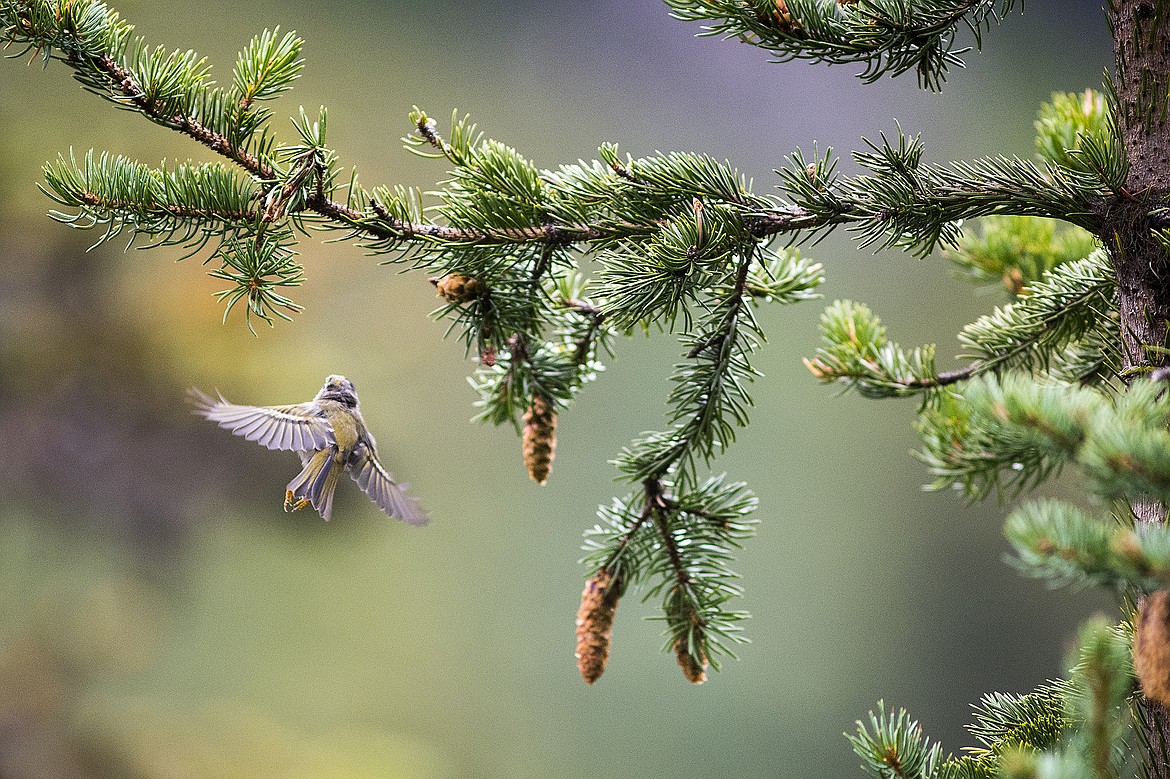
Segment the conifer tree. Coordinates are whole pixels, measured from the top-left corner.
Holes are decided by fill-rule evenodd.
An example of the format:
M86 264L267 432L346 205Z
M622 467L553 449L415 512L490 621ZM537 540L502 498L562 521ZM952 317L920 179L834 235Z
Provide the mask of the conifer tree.
M431 277L453 331L475 363L481 421L516 426L529 476L541 484L551 477L557 422L625 333L659 328L679 338L681 359L668 379L669 428L637 436L615 459L628 493L603 505L585 541L586 584L577 618L578 658L586 682L604 672L616 610L630 586L661 601L666 643L689 681L702 682L741 638L733 554L752 533L756 501L747 487L709 469L749 419L752 355L763 339L755 308L814 299L824 271L793 247L843 227L863 246L948 255L974 283L1002 283L1006 302L961 330L962 368L937 371L934 346L900 347L866 304L836 300L822 314L823 346L805 362L814 377L872 398L919 397L921 456L938 489L954 488L973 499L1022 495L1066 467L1081 473L1093 512L1056 500L1024 502L1005 524L1019 572L1058 585L1095 585L1116 593L1127 611L1121 624L1086 623L1070 676L1022 695L990 693L979 703L971 733L980 746L958 757L943 755L905 711L877 706L850 740L865 769L876 777L1170 776L1170 531L1166 523L1170 489L1170 264L1170 0L1110 0L1102 18L1115 38L1115 64L1100 91L1055 95L1036 121L1038 159L998 156L940 166L924 163L921 138L883 134L852 155L865 174L842 176L832 155L792 151L778 177L780 194L757 194L731 165L690 151L635 158L602 144L596 160L541 170L458 114L446 128L420 109L411 112L407 147L449 170L435 201L391 183L368 188L344 171L328 142L326 114L299 114L290 139L280 140L267 102L292 88L303 66L296 35L264 31L238 56L229 85L217 86L199 55L150 46L108 6L94 0L2 0L0 24L6 44L64 64L88 91L221 154L222 163L150 165L96 151L47 163L43 189L58 205L53 217L111 238L126 233L210 257L226 316L239 308L247 325L289 318L300 309L289 294L302 281L296 246L311 231L324 231ZM937 90L961 60L963 31L978 41L1015 5L1011 0L666 0L677 19L703 23L702 33L752 43L783 60L854 63L868 82L913 72L921 88ZM597 270L585 277L582 256Z

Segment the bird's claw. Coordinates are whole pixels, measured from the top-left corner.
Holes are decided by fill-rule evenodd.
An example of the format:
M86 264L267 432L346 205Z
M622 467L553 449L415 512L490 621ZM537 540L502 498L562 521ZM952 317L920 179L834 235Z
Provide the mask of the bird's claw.
M304 498L297 498L291 490L286 490L284 505L285 512L294 512L308 505L311 500Z

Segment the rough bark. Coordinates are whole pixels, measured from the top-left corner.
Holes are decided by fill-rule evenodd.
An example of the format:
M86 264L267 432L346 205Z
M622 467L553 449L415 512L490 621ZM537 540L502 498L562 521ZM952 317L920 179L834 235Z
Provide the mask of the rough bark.
M1118 283L1120 322L1125 369L1160 367L1168 362L1167 352L1148 347L1167 347L1167 326L1170 321L1170 268L1164 251L1152 235L1149 216L1151 208L1170 201L1170 12L1170 0L1110 0L1108 11L1113 32L1116 63L1113 83L1117 95L1118 128L1130 168L1124 192L1107 206L1102 238L1112 257ZM1142 721L1150 747L1149 772L1150 779L1170 779L1170 757L1165 746L1170 743L1170 712L1160 704L1145 698L1142 703ZM1165 523L1167 507L1154 501L1134 501L1132 508L1139 523Z
M1119 286L1121 322L1125 367L1156 366L1166 363L1166 355L1146 347L1166 347L1167 323L1170 319L1170 271L1163 250L1151 233L1149 216L1152 206L1165 202L1170 191L1170 116L1166 115L1170 96L1170 0L1113 0L1110 5L1116 60L1114 84L1117 97L1118 125L1130 169L1124 194L1107 205L1103 238L1113 258Z

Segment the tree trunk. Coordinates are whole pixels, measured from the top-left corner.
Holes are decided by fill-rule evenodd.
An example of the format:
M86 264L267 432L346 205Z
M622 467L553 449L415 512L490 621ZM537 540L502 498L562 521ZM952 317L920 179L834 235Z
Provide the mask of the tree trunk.
M1149 212L1153 205L1165 202L1170 190L1170 125L1167 114L1170 95L1170 0L1158 0L1157 5L1147 0L1111 0L1110 11L1115 43L1116 67L1114 84L1117 97L1118 127L1130 168L1124 194L1105 205L1105 227L1102 236L1112 257L1118 280L1124 367L1155 367L1166 363L1166 354L1146 347L1166 347L1167 323L1170 319L1170 275L1165 253L1150 231Z
M1152 206L1168 202L1170 179L1170 0L1110 0L1108 11L1113 32L1116 63L1114 85L1117 98L1117 125L1130 168L1124 193L1105 205L1105 227L1101 236L1113 260L1118 286L1123 368L1157 368L1167 363L1167 324L1170 320L1170 270L1164 250L1152 235L1149 216ZM1146 729L1150 750L1149 763L1150 779L1170 779L1170 713L1160 704L1143 699L1140 726ZM1167 507L1156 501L1136 501L1131 505L1138 523L1165 523Z

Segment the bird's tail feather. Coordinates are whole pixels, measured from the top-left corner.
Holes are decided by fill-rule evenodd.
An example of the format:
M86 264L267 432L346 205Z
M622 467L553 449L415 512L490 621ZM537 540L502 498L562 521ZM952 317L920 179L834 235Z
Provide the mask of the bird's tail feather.
M330 446L313 454L304 465L303 469L287 486L287 493L298 501L308 501L327 522L330 518L334 493L342 469L337 460L335 450Z

